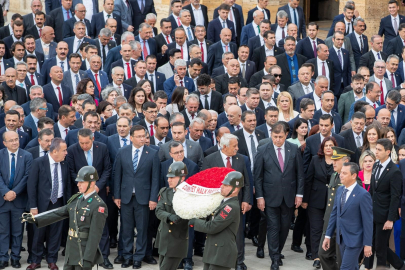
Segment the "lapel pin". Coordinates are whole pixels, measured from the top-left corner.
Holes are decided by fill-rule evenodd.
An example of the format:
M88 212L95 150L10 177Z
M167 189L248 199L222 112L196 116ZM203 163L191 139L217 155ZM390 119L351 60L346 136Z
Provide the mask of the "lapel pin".
M190 148L192 148L191 144L189 147Z
M355 194L353 194L353 197L355 197Z
M238 157L235 158L238 159Z
M146 151L146 154L148 154L148 151Z

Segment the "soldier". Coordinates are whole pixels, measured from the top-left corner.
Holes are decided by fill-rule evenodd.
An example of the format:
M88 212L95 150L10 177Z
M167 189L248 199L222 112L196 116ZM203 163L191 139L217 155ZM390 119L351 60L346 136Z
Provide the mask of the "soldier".
M187 256L188 242L188 220L181 219L175 212L172 204L174 193L176 192L176 188L180 183L184 181L188 173L186 165L182 162L174 162L169 167L167 176L168 178L169 188L164 187L160 190L156 210L156 215L159 220L161 220L156 239L155 247L158 248L159 256L159 266L160 270L170 270L177 269L182 259Z
M336 192L341 184L339 175L342 168L343 164L350 161L350 156L354 154L352 151L343 148L337 147L333 147L333 155L331 158L333 161L334 172L331 176L330 181L328 188L328 195L326 208L324 218L323 234L320 243L323 243L328 225L330 216L334 205ZM320 244L319 246L318 254L322 265L322 269L327 270L336 270L340 269L341 261L340 250L336 242L336 234L331 239L330 243L330 247L326 252L322 247ZM357 182L361 185L361 180L357 177Z
M219 207L213 212L212 217L207 221L199 219L191 219L189 222L190 226L193 226L196 231L207 233L206 248L203 256L204 270L222 270L235 268L238 254L236 243L236 235L238 230L240 219L240 204L238 200L238 194L240 190L244 185L244 180L243 176L240 172L234 171L229 173L228 173L222 183L221 190L221 194L224 198Z
M34 216L31 213L23 215L23 221L34 223L40 228L67 218L69 218L69 228L68 237L66 245L65 262L64 270L91 270L94 264L99 264L103 262L103 258L100 250L98 246L101 238L105 222L108 215L106 204L97 194L95 188L95 182L99 179L98 174L94 167L90 166L85 166L79 170L76 180L80 192L72 196L66 205L58 209L42 213Z

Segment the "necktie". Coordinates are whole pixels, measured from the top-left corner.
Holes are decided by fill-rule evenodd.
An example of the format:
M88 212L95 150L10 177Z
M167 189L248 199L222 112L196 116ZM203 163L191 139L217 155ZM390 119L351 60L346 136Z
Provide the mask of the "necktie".
M291 65L292 82L293 84L296 80L297 82L297 77L295 65L294 60L294 58L289 57Z
M181 57L183 60L183 47L181 45Z
M376 109L376 103L373 104L374 109Z
M139 149L136 149L134 157L132 163L133 161L133 167L135 174L136 172L137 167L138 165L138 157Z
M361 53L363 53L364 46L362 38L362 36L360 36L359 39L360 39L361 49Z
M282 39L284 39L285 38L284 27L282 27Z
M58 93L59 105L62 106L63 104L63 100L61 90L59 86L57 87L56 87L58 91Z
M398 32L398 26L396 20L396 18L393 18L394 22L394 30L397 35Z
M42 29L39 29L39 37L43 36L42 35Z
M168 44L170 43L169 36L166 36L167 45Z
M141 0L141 12L144 13L145 6L144 5L144 0Z
M143 46L143 52L144 60L146 60L146 58L148 55L148 51L146 46L146 42L148 41L144 40L143 43L144 43Z
M76 88L79 82L79 78L78 74L75 74L75 78L76 86Z
M98 74L97 73L93 75L95 75L96 84L98 89L99 94L101 91L101 87L100 83L98 79Z
M202 59L201 59L204 63L204 55L203 42L201 42L200 45L200 47L202 55Z
M123 144L123 146L127 146L127 139L126 138L122 138Z
M396 128L396 124L394 114L395 111L393 110L391 110L391 121L390 119L391 127L395 130Z
M57 201L58 197L59 184L58 177L58 164L60 163L55 163L54 169L53 172L53 182L51 196L51 201L54 205Z
M225 46L225 51L228 52L228 45Z
M325 76L326 76L326 73L325 62L322 62L322 75Z
M230 21L234 22L232 11L232 6L229 12L229 17Z
M106 58L105 45L102 45L102 51L103 63L103 67L105 64Z
M278 160L282 173L284 169L284 162L281 152L281 148L278 148Z
M393 73L391 73L391 80L393 88L397 87L395 85L395 81Z
M46 156L48 151L45 151L44 149L43 154L45 156Z
M209 107L208 98L210 96L206 95L205 95L205 102L204 109L209 110Z
M243 63L242 66L242 71L241 69L242 75L242 77L245 78L245 71L246 73L245 67L245 63Z
M253 160L255 156L257 151L256 148L255 141L254 143L253 135L248 136L251 138L251 149Z
M149 77L152 84L153 93L154 93L158 90L154 88L157 86L156 85L154 81L154 74L149 74Z
M258 25L257 26L259 35L260 33L260 26Z
M154 136L154 130L153 125L150 125L150 136Z
M130 79L132 77L131 72L130 66L129 63L126 63L127 69L127 79Z
M34 76L33 74L30 74L31 79L30 82L31 80L31 85L35 85Z
M226 28L225 21L222 21L222 24L223 28Z
M88 166L92 166L92 158L90 150L88 150L87 153L87 160Z
M313 46L314 56L316 59L317 55L316 42L314 41L313 42Z
M180 81L181 86L183 87L184 85L183 86L183 81Z
M342 51L338 50L338 57L342 70L343 68L343 63L342 59L341 52Z
M294 21L298 28L298 25L299 27L298 23L296 11L296 9L293 9L294 17Z
M64 130L66 135L68 134L68 129L66 129Z
M356 145L357 147L361 147L362 145L360 141L360 136L357 136L356 139Z
M11 153L12 158L11 160L11 164L10 175L9 184L8 186L10 190L12 189L14 181L15 175L15 154L13 153Z
M127 0L125 2L128 8L130 7L129 1Z
M79 51L80 47L82 41L80 40L78 40L78 45L77 46L76 53Z
M240 126L238 125L236 127L238 131L240 128Z
M375 177L376 183L377 185L377 180L379 180L382 167L383 166L379 163L378 165L377 163L377 167L378 167L376 171Z
M191 32L190 27L187 28L188 34L188 39L189 41L193 40L193 37Z
M178 26L181 26L181 23L178 16L177 19Z
M380 53L378 51L377 56L380 61L381 60Z
M108 20L111 16L110 14L107 14L107 15Z
M310 93L309 92L309 87L307 86L305 87L306 91L306 94Z
M67 19L70 19L70 13L71 12L67 11Z
M163 143L161 142L159 142L158 144L159 148Z
M381 95L380 96L380 105L384 105L384 94L382 80L380 80Z
M346 188L345 188L343 192L342 191L340 210L342 212L344 208L346 201L346 195L349 190Z
M24 84L22 83L20 83L19 86L23 88L24 88Z
M192 120L194 119L194 113L191 114Z
M62 70L62 72L66 71L64 69L64 63L62 60L60 63Z
M230 157L225 158L227 159L226 166L228 168L232 168L230 160Z
M348 33L349 35L351 28L350 27L350 23L348 23L347 35Z

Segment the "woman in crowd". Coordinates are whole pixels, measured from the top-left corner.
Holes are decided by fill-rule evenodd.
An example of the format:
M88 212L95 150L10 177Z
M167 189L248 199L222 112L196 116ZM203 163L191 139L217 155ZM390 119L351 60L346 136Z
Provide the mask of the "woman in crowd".
M146 97L145 91L140 87L135 87L131 92L130 96L128 100L128 103L132 105L136 114L136 116L142 119L144 119L144 116L142 110L142 105L145 103Z
M381 138L381 134L380 129L376 126L372 124L367 127L363 137L363 146L358 148L358 151L361 153L357 156L359 156L366 150L371 150L375 155L376 150L375 149L377 140Z
M277 108L278 106L280 112L278 120L288 122L292 119L296 117L299 113L293 110L293 104L291 96L288 92L282 92L278 95L277 102Z
M185 105L186 97L187 97L189 93L187 89L184 87L180 87L182 86L178 87L175 87L177 88L173 91L171 104L168 104L166 107L167 112L168 112L171 114L175 112L179 112L183 110Z
M101 120L101 128L104 129L104 124L107 119L112 116L112 113L114 110L113 106L108 101L104 101L104 100L100 102L98 107L97 108L97 112L100 116Z
M389 139L392 142L393 146L392 150L391 151L391 159L396 165L399 161L398 156L399 149L399 146L397 145L397 141L394 129L391 127L386 127L385 130L385 138Z
M398 157L399 161L400 161L405 158L405 145L403 145L399 147L398 153Z
M76 93L80 95L80 94L84 94L86 93L90 95L92 97L96 104L97 107L98 105L98 101L99 100L95 99L94 91L95 87L93 81L89 78L83 78L78 84L76 89L77 91Z
M359 168L360 166L359 177L362 182L363 188L369 191L370 187L370 183L371 179L373 166L376 160L375 154L371 151L369 150L365 150L361 155L359 161Z
M136 88L137 87L141 87L145 92L146 97L146 101L149 101L154 102L153 97L152 89L152 85L150 81L148 80L140 80L137 84Z
M109 87L108 87L103 90L102 89L101 95L103 100L109 102L110 104L114 104L115 98L122 95L120 91L119 92L117 88Z
M286 140L288 141L295 144L299 147L304 144L306 139L308 135L308 121L302 118L298 118L295 122L292 132L292 137Z

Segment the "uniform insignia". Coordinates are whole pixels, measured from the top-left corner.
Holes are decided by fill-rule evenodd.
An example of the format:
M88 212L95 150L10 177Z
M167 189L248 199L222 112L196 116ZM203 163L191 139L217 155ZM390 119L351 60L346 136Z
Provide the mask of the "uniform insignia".
M88 203L91 203L93 199L94 198L90 198L88 201Z
M105 209L104 207L99 207L98 210L98 212L103 213L104 213Z
M83 216L81 216L80 220L83 222L85 219L85 217Z
M236 181L236 185L239 185L239 181Z
M226 219L226 218L228 215L222 211L221 211L220 215L222 219Z
M233 209L228 205L225 205L227 206L223 209L228 213L231 213L229 212Z
M148 151L146 151L146 154L148 154Z
M181 170L182 174L184 174L184 170Z
M171 173L172 172L172 168L170 166L168 172Z
M90 178L93 179L95 177L92 175L90 175Z

